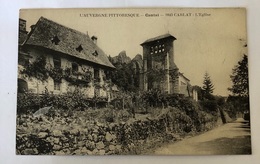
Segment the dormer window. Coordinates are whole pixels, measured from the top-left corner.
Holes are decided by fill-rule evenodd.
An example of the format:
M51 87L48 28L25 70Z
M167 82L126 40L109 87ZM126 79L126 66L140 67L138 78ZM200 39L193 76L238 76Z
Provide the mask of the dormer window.
M81 52L83 49L81 45L79 45L76 49L76 51Z
M94 56L98 56L98 52L96 50L91 54Z
M58 45L60 41L60 39L56 36L58 35L54 36L51 40L52 44Z

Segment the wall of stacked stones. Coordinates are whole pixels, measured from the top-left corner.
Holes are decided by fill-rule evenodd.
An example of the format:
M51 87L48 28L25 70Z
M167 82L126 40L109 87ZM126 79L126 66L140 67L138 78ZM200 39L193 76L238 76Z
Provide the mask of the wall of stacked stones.
M187 123L179 123L178 126L174 125L166 116L159 119L148 119L141 121L135 121L131 123L117 123L103 124L95 122L89 122L85 124L76 124L73 126L66 126L58 128L53 126L53 123L46 119L45 116L41 116L40 118L26 115L22 115L27 122L19 122L18 119L16 145L17 154L39 154L62 155L68 154L75 155L101 155L124 154L139 154L141 150L153 145L158 142L164 142L176 139L174 134L185 133L185 129L189 129ZM213 127L215 123L213 122L203 126ZM73 122L66 121L62 124L69 124L73 125ZM190 130L195 130L192 126Z

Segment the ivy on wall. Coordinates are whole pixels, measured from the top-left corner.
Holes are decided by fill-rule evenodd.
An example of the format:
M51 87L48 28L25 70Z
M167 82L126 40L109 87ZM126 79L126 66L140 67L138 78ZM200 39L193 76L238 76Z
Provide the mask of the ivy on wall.
M40 57L37 57L35 61L32 63L28 62L30 63L24 67L26 68L20 72L23 74L25 74L29 76L30 77L34 77L42 81L46 81L48 79L49 73L48 75L49 71L45 68L46 64L46 57L42 56L38 56Z
M87 85L93 80L92 73L89 69L83 69L83 72L78 72L72 71L72 68L66 68L64 69L51 66L47 68L46 65L46 57L44 56L38 56L35 61L26 65L24 70L21 71L21 74L25 74L29 76L30 77L34 77L38 79L38 80L45 81L50 77L55 81L61 82L62 79L64 79L74 85Z
M151 87L155 85L157 83L161 84L160 83L166 80L166 74L169 73L169 77L170 77L170 82L171 82L175 83L178 79L178 69L173 69L169 70L169 72L168 71L167 69L158 69L154 68L156 69L150 69L147 73L147 81L149 86Z

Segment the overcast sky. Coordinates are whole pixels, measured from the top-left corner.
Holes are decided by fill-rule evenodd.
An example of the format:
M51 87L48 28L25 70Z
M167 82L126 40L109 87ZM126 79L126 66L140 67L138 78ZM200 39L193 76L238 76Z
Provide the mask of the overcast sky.
M104 50L107 55L115 56L125 49L128 56L132 58L137 54L142 54L142 50L141 43L150 38L167 33L169 33L177 38L174 45L175 62L182 73L191 80L191 84L202 86L203 76L207 70L215 87L214 94L226 96L230 93L226 89L232 85L229 77L234 67L247 50L243 45L246 44L246 12L242 9L198 9L141 9L121 10L117 9L111 10L107 9L97 10L92 9L60 10L22 10L20 13L20 18L27 20L27 30L30 30L30 25L35 24L41 16L82 32L87 33L91 36L94 35L98 37L98 44L100 48ZM98 14L108 14L112 13L119 14L125 13L130 14L139 14L139 17L90 17L80 17L80 14ZM159 14L159 17L146 17L145 14ZM200 13L207 13L208 16L194 16ZM167 13L173 13L174 16L165 16ZM176 16L184 14L186 16Z

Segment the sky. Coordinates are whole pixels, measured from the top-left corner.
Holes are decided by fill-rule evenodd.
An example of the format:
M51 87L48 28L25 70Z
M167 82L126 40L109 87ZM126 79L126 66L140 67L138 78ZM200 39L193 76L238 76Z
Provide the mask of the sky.
M97 44L107 55L115 56L125 49L127 55L131 58L138 54L143 54L141 45L146 39L169 33L178 39L174 41L174 60L179 69L186 77L190 79L192 85L202 86L204 74L208 73L215 87L214 94L219 95L226 96L231 93L226 88L231 87L232 83L230 77L233 68L242 58L243 54L247 54L247 48L244 47L247 39L246 30L246 11L243 9L187 9L168 8L160 9L140 9L68 9L22 10L20 12L20 18L27 20L27 30L30 31L30 25L35 24L41 16L76 30L86 33L90 36L94 35L98 37ZM135 16L127 17L122 16L116 17L112 14L131 14Z

